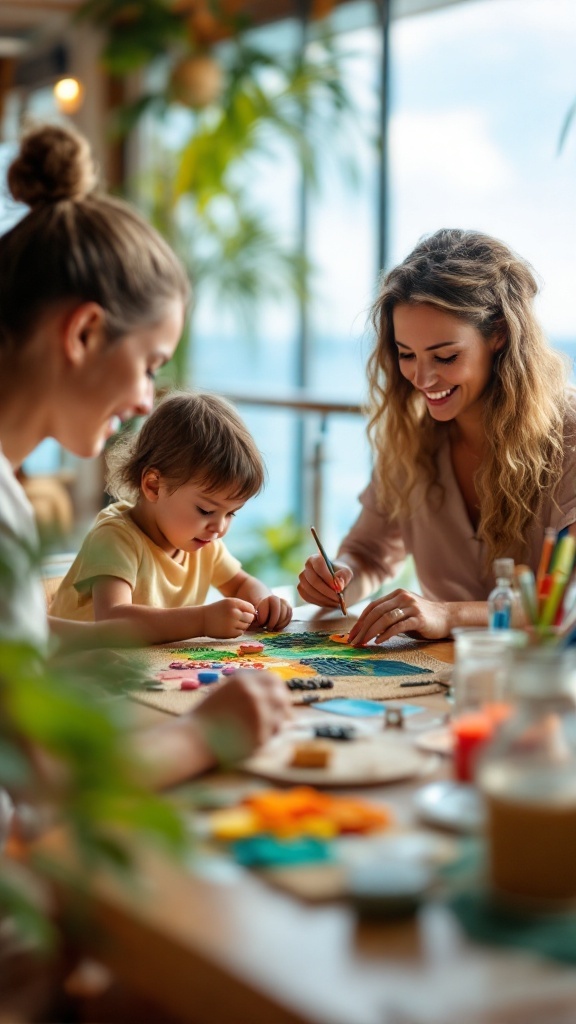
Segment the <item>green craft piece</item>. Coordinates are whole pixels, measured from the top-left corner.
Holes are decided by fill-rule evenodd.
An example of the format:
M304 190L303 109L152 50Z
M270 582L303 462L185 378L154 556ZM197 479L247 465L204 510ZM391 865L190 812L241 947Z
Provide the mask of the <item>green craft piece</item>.
M173 655L175 654L187 656L189 660L197 661L198 660L208 660L212 662L226 658L236 659L240 656L239 651L233 651L223 650L213 645L213 647L170 647L171 660L174 660Z

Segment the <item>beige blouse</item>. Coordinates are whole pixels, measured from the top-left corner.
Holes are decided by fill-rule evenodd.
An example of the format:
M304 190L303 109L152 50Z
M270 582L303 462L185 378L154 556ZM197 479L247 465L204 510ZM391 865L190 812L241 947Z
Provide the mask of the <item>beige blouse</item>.
M433 600L456 601L485 601L495 582L491 566L486 566L485 544L477 538L453 471L449 443L447 438L438 455L438 479L445 491L441 505L433 495L420 499L422 492L414 494L413 513L400 523L390 517L384 505L377 501L374 477L359 497L363 510L340 545L339 554L347 553L359 558L382 583L396 573L407 554L412 554L423 597ZM565 451L563 471L554 496L546 496L540 515L535 516L527 535L527 550L525 561L536 573L546 527L550 526L559 531L576 522L576 407L572 402L565 427Z

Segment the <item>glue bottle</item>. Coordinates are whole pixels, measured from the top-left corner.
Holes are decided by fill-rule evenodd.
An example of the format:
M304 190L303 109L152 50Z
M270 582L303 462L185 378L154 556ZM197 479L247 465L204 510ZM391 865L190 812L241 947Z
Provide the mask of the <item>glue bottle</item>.
M514 567L514 560L510 558L499 558L494 561L494 572L496 579L496 585L488 597L488 621L490 629L509 629L512 622L512 613L515 602L515 594L513 589Z

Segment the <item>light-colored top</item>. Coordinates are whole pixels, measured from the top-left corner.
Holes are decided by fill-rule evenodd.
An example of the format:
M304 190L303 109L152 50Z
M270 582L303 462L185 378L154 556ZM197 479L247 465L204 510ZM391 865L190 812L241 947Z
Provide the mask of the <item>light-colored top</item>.
M0 640L23 641L45 650L48 639L48 632L45 597L39 571L39 541L34 512L20 484L15 477L13 468L0 449Z
M131 505L126 502L115 502L99 513L94 525L86 537L76 558L61 584L50 607L50 613L56 617L85 621L94 621L91 581L100 576L112 576L126 581L132 589L132 604L163 608L174 608L204 604L210 586L219 587L233 578L241 568L241 563L230 554L222 541L217 540L193 553L186 553L183 563L179 564L148 537L136 524L131 516Z
M486 564L485 543L477 538L453 470L449 443L447 438L438 453L438 481L445 490L441 506L433 495L422 497L422 491L413 494L411 514L399 523L392 519L383 504L378 501L374 477L359 499L363 507L360 515L340 545L340 550L356 556L376 573L383 582L395 574L407 554L413 555L416 572L423 596L428 599L442 601L485 601L494 585L492 566ZM527 531L527 550L522 562L537 571L546 526L554 527L558 532L576 522L576 413L573 407L568 415L565 431L564 466L554 497L550 494L545 497L541 510Z

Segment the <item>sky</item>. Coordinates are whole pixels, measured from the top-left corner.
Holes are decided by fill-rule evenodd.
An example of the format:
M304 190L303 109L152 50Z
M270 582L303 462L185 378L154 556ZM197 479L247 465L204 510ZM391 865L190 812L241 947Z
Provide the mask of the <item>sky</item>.
M576 342L576 313L572 299L576 282L576 120L561 153L558 149L563 120L576 96L576 0L469 0L426 14L392 21L391 34L388 219L389 267L403 258L423 235L446 226L478 229L499 237L531 263L542 286L536 308L552 340ZM364 362L371 342L366 322L381 270L377 256L377 201L378 165L374 140L378 126L377 94L380 59L380 36L376 26L352 31L342 45L348 53L348 84L359 114L326 151L322 188L309 201L309 254L317 270L309 314L310 330L319 351L330 342L333 351L355 351L353 370L337 378L330 373L330 390L361 397ZM295 219L298 173L288 155L278 150L273 158L266 154L248 170L258 187L254 196L288 238ZM295 327L293 306L287 300L262 309L254 333L270 343L291 345ZM222 312L200 303L200 321L208 333L215 322L222 324ZM359 183L353 188L342 172L342 153L355 160ZM311 386L321 391L326 379L326 366L317 358Z
M420 235L444 225L471 227L499 236L531 262L543 284L538 310L550 334L576 338L576 316L572 300L576 282L576 121L561 152L558 148L563 121L576 96L576 4L571 0L478 0L395 23L392 36L391 229L393 262L400 258Z

